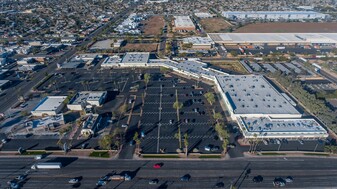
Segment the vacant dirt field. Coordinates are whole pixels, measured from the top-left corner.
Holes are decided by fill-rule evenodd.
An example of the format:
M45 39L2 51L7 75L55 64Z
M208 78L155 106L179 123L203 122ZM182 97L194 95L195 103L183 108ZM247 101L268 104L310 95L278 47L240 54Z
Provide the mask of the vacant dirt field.
M212 65L222 68L225 72L239 74L246 74L247 72L243 66L237 61L230 61L218 60L215 60L211 61L206 61Z
M219 18L204 18L206 19L201 19L200 23L206 32L211 33L221 32L225 32L226 30L226 29L231 25L224 20L225 19Z
M131 43L127 43L122 49L122 51L140 51L149 52L153 52L157 51L157 47L159 45L155 43L150 44L142 43L133 44Z
M337 23L258 23L256 24L250 24L242 27L236 30L235 29L235 33L288 33L316 33L314 32L321 33L333 33L337 31Z
M165 22L163 16L153 16L151 17L150 17L146 20L142 22L143 26L142 29L142 33L143 31L145 35L156 35L161 34L161 31L164 26Z

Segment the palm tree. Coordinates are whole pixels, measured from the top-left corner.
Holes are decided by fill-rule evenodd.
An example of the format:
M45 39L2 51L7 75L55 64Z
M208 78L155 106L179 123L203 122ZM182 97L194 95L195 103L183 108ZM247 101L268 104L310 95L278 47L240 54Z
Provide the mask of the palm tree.
M137 131L134 135L133 139L136 143L137 153L141 150L138 149L140 149L140 145L141 141L140 141L138 132Z
M186 132L184 135L184 140L185 152L186 158L188 154L188 144L189 146L188 139L188 135Z
M148 73L147 73L145 74L144 75L144 81L146 85L146 89L147 89L149 81L150 81L151 77L152 76Z
M180 115L179 117L180 110L183 106L183 104L178 101L178 94L176 89L176 100L173 105L173 108L177 109L176 110L177 115L178 131L179 142L179 146L180 150L182 148L181 139L180 121Z

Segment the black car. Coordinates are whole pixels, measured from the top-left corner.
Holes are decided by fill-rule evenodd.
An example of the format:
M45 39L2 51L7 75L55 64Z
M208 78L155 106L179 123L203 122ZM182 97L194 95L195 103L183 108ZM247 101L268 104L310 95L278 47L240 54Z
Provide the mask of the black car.
M189 174L187 174L183 176L179 179L182 181L189 181L191 177Z
M263 177L260 175L253 177L253 180L252 178L253 182L257 183L261 183L263 181Z
M223 182L219 182L216 184L216 188L224 188L224 186L225 186Z

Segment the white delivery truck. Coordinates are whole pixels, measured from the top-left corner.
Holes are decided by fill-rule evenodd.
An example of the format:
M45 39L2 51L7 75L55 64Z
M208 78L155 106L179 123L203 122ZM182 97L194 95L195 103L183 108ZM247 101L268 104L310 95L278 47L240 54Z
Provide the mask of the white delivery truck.
M43 163L37 163L31 166L31 169L60 169L62 167L62 163L58 162L47 162Z

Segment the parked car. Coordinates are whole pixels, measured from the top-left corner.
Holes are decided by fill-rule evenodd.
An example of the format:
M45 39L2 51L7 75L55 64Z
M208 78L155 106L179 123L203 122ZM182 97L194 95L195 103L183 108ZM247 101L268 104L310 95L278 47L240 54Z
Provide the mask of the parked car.
M281 178L275 178L273 182L274 187L284 187L286 184L285 180Z
M149 183L150 185L154 185L158 184L159 180L157 179L152 179L154 180L150 180Z
M216 152L216 151L220 150L220 147L216 146L215 146L212 148L211 149L212 152Z
M288 178L287 176L285 180L288 184L289 183L293 182L293 178L291 176L288 176Z
M207 151L211 151L212 146L210 145L208 145L204 147L204 150Z
M135 145L136 141L135 143L135 140L131 140L129 144L131 146Z
M260 175L253 177L253 182L257 183L261 183L263 181L263 177Z
M224 188L225 186L223 182L218 182L215 187L218 188Z

